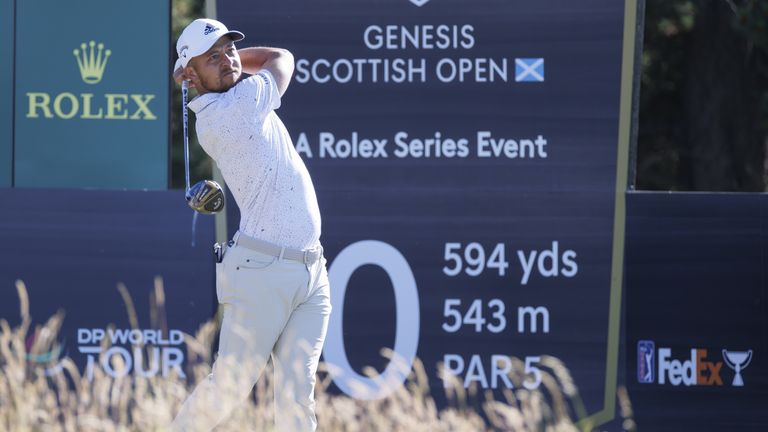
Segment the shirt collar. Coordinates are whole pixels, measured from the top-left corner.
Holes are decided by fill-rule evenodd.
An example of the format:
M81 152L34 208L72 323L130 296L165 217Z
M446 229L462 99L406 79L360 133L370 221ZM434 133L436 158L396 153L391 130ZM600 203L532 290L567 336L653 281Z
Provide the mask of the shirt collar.
M194 98L188 103L188 107L197 114L217 99L219 95L218 93L205 93L207 94L199 95Z

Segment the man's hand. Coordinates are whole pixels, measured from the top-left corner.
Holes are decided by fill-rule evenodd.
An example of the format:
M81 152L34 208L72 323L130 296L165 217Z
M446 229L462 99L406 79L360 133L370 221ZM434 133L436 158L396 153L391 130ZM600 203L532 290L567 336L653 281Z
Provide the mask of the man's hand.
M175 65L175 70L173 71L172 78L177 84L181 84L182 81L187 80L189 89L195 87L191 79L185 75L183 66L182 68L180 62L181 61L177 61Z

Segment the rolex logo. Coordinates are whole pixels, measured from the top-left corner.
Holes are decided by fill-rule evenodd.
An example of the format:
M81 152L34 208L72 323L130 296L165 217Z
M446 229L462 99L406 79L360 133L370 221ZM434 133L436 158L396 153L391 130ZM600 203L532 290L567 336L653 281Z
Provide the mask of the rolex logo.
M72 119L95 120L157 120L157 116L153 113L155 94L130 93L119 93L114 89L110 89L103 93L90 92L76 93L61 88L62 92L51 94L46 92L34 91L26 92L28 108L26 118L34 119L38 118L68 120ZM77 60L82 80L88 84L96 84L101 82L111 50L104 48L104 44L92 41L81 44L79 49L74 49L73 54Z
M75 49L73 53L77 60L81 76L84 82L90 84L95 84L101 81L108 59L111 54L111 49L104 50L104 43L97 44L92 39L88 44L84 43L80 44L80 49Z

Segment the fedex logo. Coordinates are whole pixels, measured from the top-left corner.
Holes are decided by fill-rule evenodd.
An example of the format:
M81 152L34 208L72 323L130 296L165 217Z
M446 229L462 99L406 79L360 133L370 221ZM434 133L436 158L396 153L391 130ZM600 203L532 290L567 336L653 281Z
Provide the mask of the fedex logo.
M671 359L672 355L670 348L658 348L658 380L659 384L665 384L668 380L671 385L676 386L683 384L687 386L697 385L702 386L723 385L720 373L723 362L708 361L707 358L708 353L706 349L690 349L690 358L683 360Z

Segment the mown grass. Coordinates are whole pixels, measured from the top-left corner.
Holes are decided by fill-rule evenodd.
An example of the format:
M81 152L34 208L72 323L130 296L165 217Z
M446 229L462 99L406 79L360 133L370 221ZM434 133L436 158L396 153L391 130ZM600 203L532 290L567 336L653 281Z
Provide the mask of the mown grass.
M16 283L22 321L13 327L4 319L0 323L0 431L164 431L194 385L209 374L213 356L211 350L219 328L214 320L206 323L186 339L189 367L186 380L177 376L144 378L132 373L120 378L111 378L99 367L94 368L93 380L88 380L71 359L54 357L49 360L60 365L60 370L47 376L39 356L56 351L57 337L64 319L64 313L56 313L45 324L31 328L27 290L22 282ZM497 430L522 431L578 431L575 420L586 416L576 386L567 370L557 359L545 356L541 358L545 371L540 390L526 391L521 384L525 379L522 362L515 361L510 377L516 388L502 391L503 398L494 398L492 392L482 393L473 388L467 390L457 381L446 389L447 407L439 408L430 394L444 389L430 389L428 376L423 365L417 361L404 385L385 398L373 401L363 401L328 392L331 380L327 364L320 364L315 402L320 431L474 431ZM271 373L268 369L258 382L251 397L236 406L226 421L217 427L215 431L268 431L273 429ZM635 429L625 391L620 406L625 419L624 429ZM138 328L133 304L125 287L119 287L126 302L131 324ZM153 301L155 307L163 308L162 282L158 282ZM113 358L113 368L119 371L122 366L118 357ZM383 350L383 355L392 357L391 351ZM374 377L375 371L369 368L366 373ZM30 356L36 356L37 362L29 362Z

